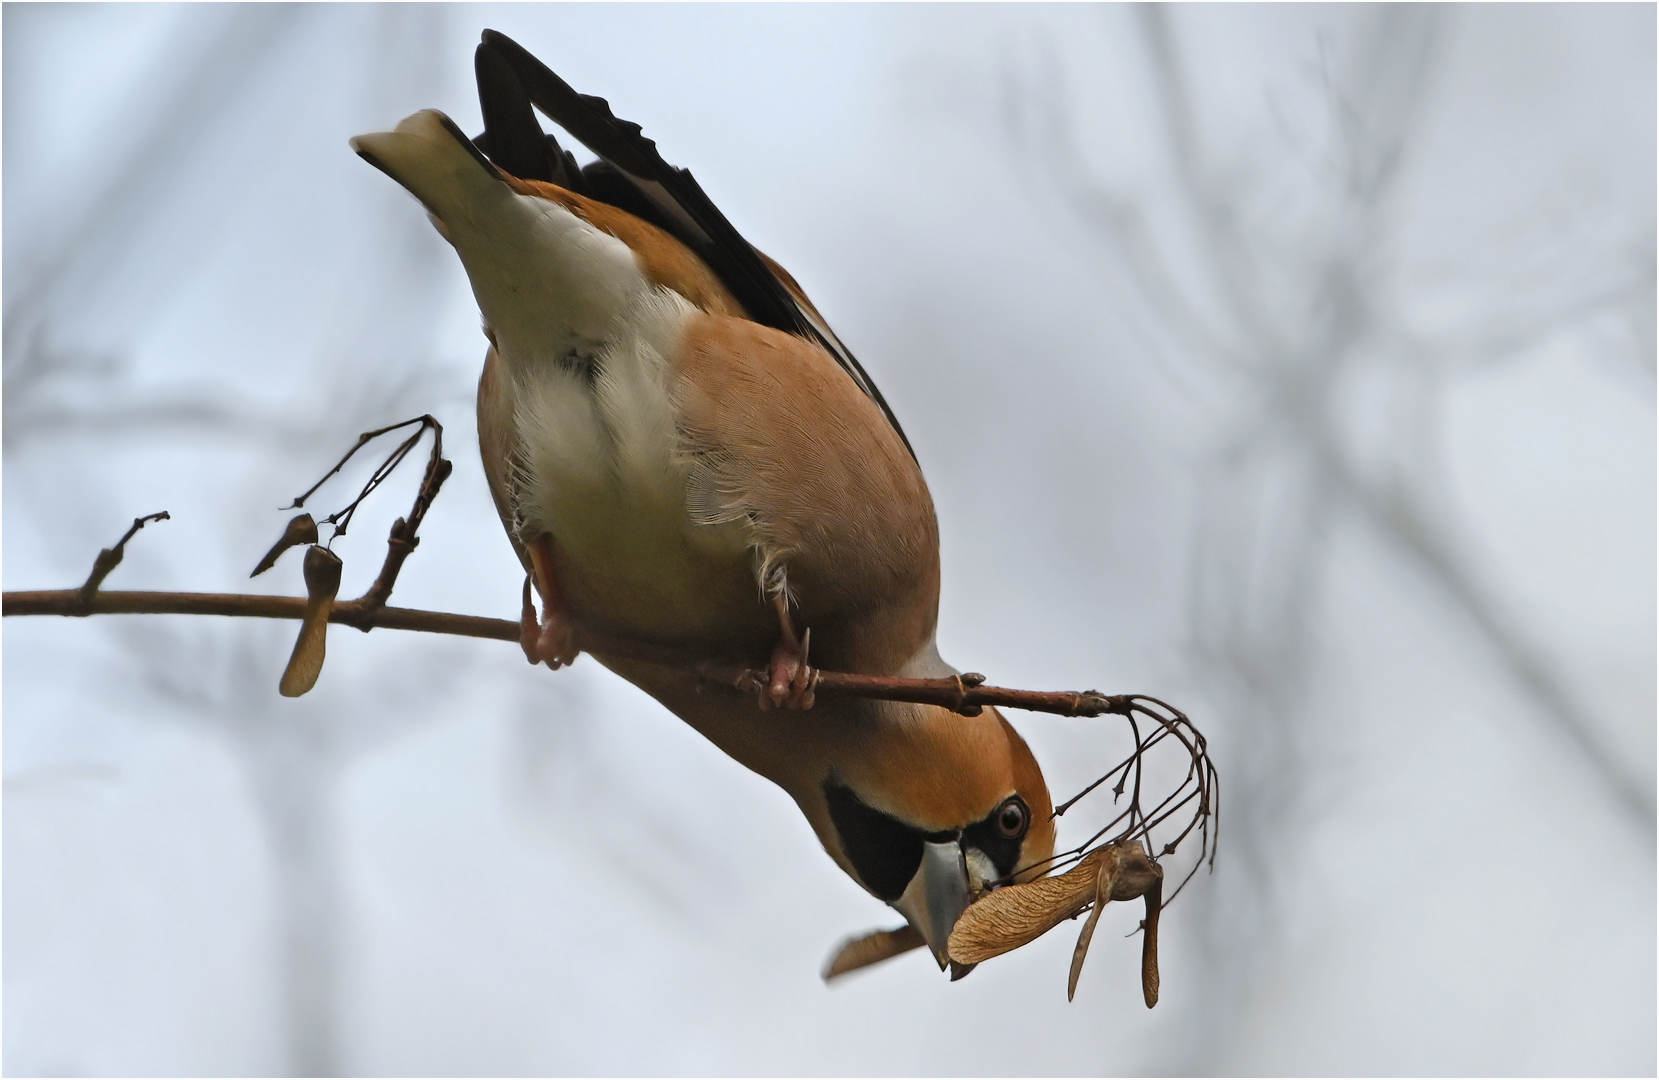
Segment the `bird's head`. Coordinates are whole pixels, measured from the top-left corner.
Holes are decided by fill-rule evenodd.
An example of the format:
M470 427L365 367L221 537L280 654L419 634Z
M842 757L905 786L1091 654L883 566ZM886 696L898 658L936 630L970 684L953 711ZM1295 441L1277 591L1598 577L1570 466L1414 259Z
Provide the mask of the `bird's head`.
M920 705L918 711L869 744L869 753L845 755L821 782L822 817L807 811L836 861L866 889L899 911L944 969L949 963L947 944L952 927L968 905L998 887L1044 875L1056 840L1052 803L1039 766L1021 736L993 709L971 718Z

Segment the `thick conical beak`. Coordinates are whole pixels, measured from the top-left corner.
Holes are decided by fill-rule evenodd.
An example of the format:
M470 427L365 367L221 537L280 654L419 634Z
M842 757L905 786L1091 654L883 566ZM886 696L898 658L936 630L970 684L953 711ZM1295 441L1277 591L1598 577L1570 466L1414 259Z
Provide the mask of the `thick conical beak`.
M955 923L972 900L964 854L959 842L953 838L947 841L925 841L920 866L902 895L892 904L922 935L942 970L949 965L948 940Z

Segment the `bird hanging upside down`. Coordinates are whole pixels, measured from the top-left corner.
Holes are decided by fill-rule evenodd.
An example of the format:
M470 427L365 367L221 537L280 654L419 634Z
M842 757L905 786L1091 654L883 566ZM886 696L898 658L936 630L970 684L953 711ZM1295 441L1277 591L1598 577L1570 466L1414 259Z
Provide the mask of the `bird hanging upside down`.
M862 674L932 678L956 674L934 646L940 578L936 516L916 459L884 400L790 275L739 237L687 172L668 166L636 125L616 120L603 100L578 94L508 37L486 30L475 60L486 131L473 141L439 111L419 111L389 132L353 138L351 147L417 197L467 270L489 343L478 391L478 428L485 472L507 533L543 605L537 620L526 584L523 646L530 659L556 668L575 659L580 635L636 640L771 672L760 700L675 670L596 650L595 658L651 695L734 758L792 795L832 858L863 887L901 912L908 925L849 942L826 968L826 978L924 944L958 978L971 967L949 962L946 939L965 907L997 886L1041 876L1055 846L1052 804L1039 767L1020 735L992 708L970 718L935 706L844 698L813 702L808 664ZM532 104L599 156L584 169L538 126Z

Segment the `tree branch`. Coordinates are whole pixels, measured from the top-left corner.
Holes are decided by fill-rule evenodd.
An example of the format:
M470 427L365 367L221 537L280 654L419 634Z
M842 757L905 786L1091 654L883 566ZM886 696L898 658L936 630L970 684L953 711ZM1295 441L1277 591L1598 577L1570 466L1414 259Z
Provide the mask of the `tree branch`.
M305 598L269 595L131 591L98 591L87 601L80 589L6 592L0 595L0 616L51 615L82 617L97 614L176 614L289 619L302 619L306 603ZM328 620L367 631L378 627L514 641L520 637L517 621L381 606L368 613L360 601L334 602Z
M1057 818L1115 774L1114 805L1132 770L1135 788L1125 809L1081 845L1014 871L1000 883L1018 893L1017 878L1032 871L1055 872L1097 856L1099 841L1112 852L1133 851L1154 871L1159 892L1145 892L1148 901L1143 958L1143 991L1149 1008L1157 999L1156 930L1163 872L1156 859L1172 854L1197 829L1199 856L1168 900L1172 900L1203 865L1213 862L1218 823L1218 780L1203 737L1182 712L1152 697L1081 692L1026 691L985 685L985 677L975 672L932 680L811 670L811 694L931 704L967 716L979 715L987 704L1067 716L1124 715L1136 742L1131 756L1052 813ZM101 583L120 561L125 544L148 520L166 519L165 513L137 519L113 549L100 551L87 582L79 588L0 593L0 615L85 617L96 614L186 614L302 620L303 626L278 690L286 697L309 692L323 667L325 623L341 623L365 632L380 627L520 642L520 622L384 605L401 562L414 547L416 526L450 469L437 443L411 517L397 519L380 579L360 600L335 602L340 560L314 542L308 550L305 574L309 597L100 590ZM770 672L694 656L670 646L578 629L576 647L599 657L640 662L684 672L704 682L728 686L761 707ZM1144 756L1168 739L1179 745L1189 757L1186 775L1149 816L1141 805L1141 768ZM1097 884L1092 900L1095 910L1075 951L1068 994L1072 993L1100 909L1107 899L1121 899L1114 886ZM264 570L288 547L315 537L315 525L306 516L295 520L259 566ZM1152 842L1153 829L1190 804L1193 808L1184 830L1158 850ZM1069 909L1052 913L1030 937L1078 912ZM1158 724L1151 735L1142 737L1136 714ZM1029 895L1040 908L1053 899L1040 887ZM999 952L1020 946L1025 939L1014 937L1002 942ZM366 494L396 462L392 460L377 473ZM419 433L393 454L400 460Z
M1071 692L1030 691L983 685L986 677L973 673L942 679L915 679L866 675L816 670L814 692L819 695L868 698L936 705L971 717L988 705L1070 716L1126 714L1140 702L1156 702L1138 695L1108 695L1095 691ZM96 591L89 595L82 589L7 592L0 595L0 615L84 617L97 614L185 614L301 620L305 615L307 600L289 596L136 591ZM328 621L366 631L385 628L519 642L520 628L518 621L370 604L361 600L334 602ZM765 671L696 657L668 646L581 630L576 638L581 651L688 671L705 681L756 693L769 679Z
M1056 872L1091 858L1106 859L1094 845L1104 839L1116 867L1120 854L1132 848L1155 875L1157 891L1140 890L1148 899L1142 985L1149 1008L1157 999L1156 932L1163 872L1156 860L1172 854L1197 829L1199 856L1169 899L1173 900L1202 865L1213 862L1218 825L1218 779L1203 736L1178 709L1144 695L1027 691L985 685L985 676L973 672L936 679L900 678L808 669L809 695L898 701L938 706L964 716L977 716L989 705L1067 716L1123 715L1136 743L1133 752L1106 775L1051 812L1055 819L1115 775L1114 806L1132 775L1134 789L1125 808L1082 844L1011 872L999 884L1015 888L1021 874ZM379 578L359 600L336 602L342 564L338 556L318 542L317 524L307 512L289 521L282 536L255 567L254 576L268 571L288 548L308 544L304 571L308 597L102 590L101 584L121 561L125 545L149 520L167 520L166 511L136 519L114 547L100 551L87 580L80 588L0 593L0 616L87 617L96 614L174 614L293 619L303 624L277 689L283 696L296 697L311 691L324 666L327 623L345 624L366 632L379 627L521 642L522 622L386 606L398 572L419 541L416 531L452 468L442 454L442 427L431 415L366 433L323 479L293 502L296 510L361 449L379 436L413 425L420 425L379 465L352 504L325 519L340 537L358 506L389 476L430 428L435 439L423 480L409 515L394 522ZM770 672L693 655L677 647L577 629L574 645L605 660L625 660L682 672L706 683L725 685L764 708ZM1149 815L1142 806L1142 766L1145 755L1166 742L1186 750L1187 774ZM1068 994L1072 993L1099 911L1107 899L1126 899L1102 876L1090 897L1095 909L1075 951ZM1191 805L1187 826L1160 850L1153 843L1153 829ZM1078 913L1074 904L1043 923L1042 930ZM1040 886L1029 896L1040 908L1053 899ZM1136 714L1157 724L1144 738ZM1001 952L1024 943L1017 935L1002 942ZM865 964L888 953L865 955Z

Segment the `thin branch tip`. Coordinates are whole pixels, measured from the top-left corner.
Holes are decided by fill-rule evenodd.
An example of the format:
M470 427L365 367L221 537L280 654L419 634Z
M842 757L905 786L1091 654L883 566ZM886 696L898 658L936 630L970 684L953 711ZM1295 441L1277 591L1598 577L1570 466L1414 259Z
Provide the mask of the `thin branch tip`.
M85 610L79 614L91 615L91 605L103 582L121 562L124 556L124 549L128 541L149 522L170 520L170 513L164 510L133 519L132 524L112 548L101 549L95 559L88 578L78 591L78 597Z

